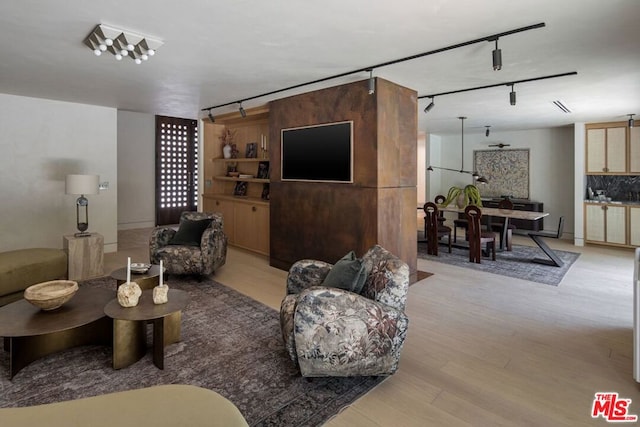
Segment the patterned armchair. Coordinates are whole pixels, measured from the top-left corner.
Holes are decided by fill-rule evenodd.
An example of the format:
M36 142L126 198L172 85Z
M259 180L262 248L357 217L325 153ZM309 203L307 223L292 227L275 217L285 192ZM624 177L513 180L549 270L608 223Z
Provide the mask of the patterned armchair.
M195 212L182 212L179 222L190 221L197 221L211 218L211 223L203 232L199 246L183 245L174 245L169 243L176 233L175 229L167 227L157 227L151 233L149 246L151 264L158 264L162 260L167 273L179 275L186 274L209 275L226 263L227 243L227 238L223 231L223 222L222 215L217 213Z
M285 347L291 359L298 365L302 375L306 377L331 376L359 376L390 375L396 371L408 326L408 319L404 312L409 283L409 269L407 264L377 244L362 257L368 276L360 295L342 289L319 286L332 268L331 264L314 260L300 260L290 268L287 280L287 295L281 303L280 320Z

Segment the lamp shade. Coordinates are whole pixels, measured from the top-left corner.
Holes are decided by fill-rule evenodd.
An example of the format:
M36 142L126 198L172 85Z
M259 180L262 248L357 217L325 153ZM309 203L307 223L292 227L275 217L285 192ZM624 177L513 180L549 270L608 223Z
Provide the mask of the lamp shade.
M66 176L66 180L65 193L68 194L79 195L98 194L99 184L99 175L85 175L73 174Z

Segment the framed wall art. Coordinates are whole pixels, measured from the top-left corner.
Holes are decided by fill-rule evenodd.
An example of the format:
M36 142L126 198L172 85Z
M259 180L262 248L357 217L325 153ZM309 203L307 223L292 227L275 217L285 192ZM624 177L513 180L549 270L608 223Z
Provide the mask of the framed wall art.
M488 183L479 187L482 197L493 197L498 198L503 196L507 196L518 199L529 199L529 149L501 149L497 150L474 150L474 170L487 179Z

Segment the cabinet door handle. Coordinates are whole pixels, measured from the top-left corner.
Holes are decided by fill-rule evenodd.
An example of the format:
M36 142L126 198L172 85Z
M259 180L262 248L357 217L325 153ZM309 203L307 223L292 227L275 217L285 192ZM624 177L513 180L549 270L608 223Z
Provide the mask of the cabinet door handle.
M218 201L216 201L216 206L219 206L220 202Z
M252 206L252 210L253 212L257 211L257 208L254 206Z
M526 206L523 204L515 204L513 205L514 209L519 208L523 208Z

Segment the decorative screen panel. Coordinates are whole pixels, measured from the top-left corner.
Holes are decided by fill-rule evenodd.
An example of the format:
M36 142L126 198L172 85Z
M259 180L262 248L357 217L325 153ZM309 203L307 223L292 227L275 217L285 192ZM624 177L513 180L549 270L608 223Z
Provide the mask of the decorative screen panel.
M157 185L156 192L156 221L158 225L173 224L178 223L180 214L184 211L192 211L197 210L197 186L198 143L197 122L193 120L158 116L156 122L157 157L156 178Z

